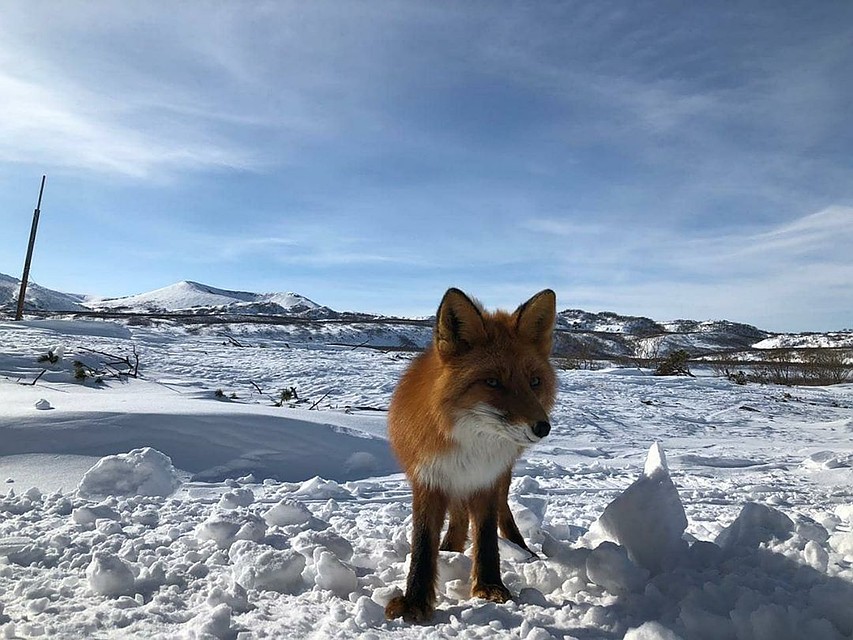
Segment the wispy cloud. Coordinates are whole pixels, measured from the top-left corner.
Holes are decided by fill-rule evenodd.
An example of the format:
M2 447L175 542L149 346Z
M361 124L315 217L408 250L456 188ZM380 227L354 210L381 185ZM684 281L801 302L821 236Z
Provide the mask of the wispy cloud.
M324 304L389 311L405 295L428 300L452 283L508 306L545 285L560 286L567 303L656 315L733 316L767 322L799 308L798 327L807 325L829 290L839 300L821 323L835 323L849 309L848 259L853 133L848 125L853 90L845 75L853 62L852 5L732 8L714 3L675 5L666 2L444 3L333 0L231 3L33 1L4 5L0 21L0 174L62 170L65 193L51 192L71 214L53 220L55 235L84 253L129 251L165 281L227 276L237 289L274 277L319 286ZM336 302L357 289L372 306ZM0 256L12 252L10 241L0 237ZM2 190L0 204L9 209L10 189ZM97 290L88 281L71 288ZM57 257L54 272L66 274Z
M218 140L192 127L166 127L166 131L153 125L135 126L132 121L140 115L156 120L157 114L151 111L139 113L131 111L111 97L76 86L55 87L26 80L6 72L0 72L0 146L0 161L77 168L144 178L167 171L227 168L251 168L259 163L248 148L240 148L225 140Z
M558 221L528 221L520 226L527 230L543 229L554 236L539 238L544 253L554 260L554 270L566 306L590 306L597 309L617 309L626 313L640 313L656 317L683 317L734 318L777 329L812 310L823 315L828 308L838 308L838 323L852 311L849 291L853 276L853 260L848 249L853 241L853 207L835 206L754 232L686 234L676 228L663 226L638 231L635 227L602 226L595 241Z

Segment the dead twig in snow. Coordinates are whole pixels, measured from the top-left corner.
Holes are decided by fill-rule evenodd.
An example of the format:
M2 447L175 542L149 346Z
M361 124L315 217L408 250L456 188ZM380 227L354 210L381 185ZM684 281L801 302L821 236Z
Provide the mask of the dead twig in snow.
M35 386L35 385L40 378L47 372L47 369L43 369L33 381L29 382L20 382L20 378L17 380L18 384L25 386Z
M326 392L324 395L309 407L309 410L314 410L319 404L319 403L323 400L328 396L330 392Z

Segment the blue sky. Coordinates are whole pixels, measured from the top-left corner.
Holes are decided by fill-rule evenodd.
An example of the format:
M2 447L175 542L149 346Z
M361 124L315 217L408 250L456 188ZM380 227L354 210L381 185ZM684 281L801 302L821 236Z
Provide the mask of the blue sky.
M41 173L48 175L32 278L58 290L116 296L137 293L187 279L231 289L298 292L334 308L412 315L432 313L447 286L460 286L490 305L512 307L545 286L557 290L559 307L608 310L657 318L728 318L775 330L827 330L853 327L853 3L849 2L398 2L7 2L0 17L0 272L19 275Z

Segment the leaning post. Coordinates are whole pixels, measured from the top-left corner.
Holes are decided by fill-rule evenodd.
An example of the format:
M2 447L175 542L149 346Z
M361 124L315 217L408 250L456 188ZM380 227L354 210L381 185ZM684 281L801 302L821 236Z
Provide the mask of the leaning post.
M32 257L40 213L40 209L46 177L44 174L42 178L36 209L34 210L33 219L21 282L20 292L18 298L15 320L22 320L25 297Z

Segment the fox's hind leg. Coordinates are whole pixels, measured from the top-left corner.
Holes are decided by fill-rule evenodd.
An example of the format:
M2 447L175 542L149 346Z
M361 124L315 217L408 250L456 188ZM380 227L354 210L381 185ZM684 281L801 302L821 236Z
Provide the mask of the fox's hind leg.
M538 558L537 554L528 547L523 537L518 528L513 515L508 504L508 496L511 479L512 470L510 469L500 478L498 487L499 495L499 527L502 536L506 539L530 553L534 558Z
M446 551L463 552L468 537L469 523L469 518L466 504L455 501L451 504L449 511L450 514L448 528L443 538L439 550Z

